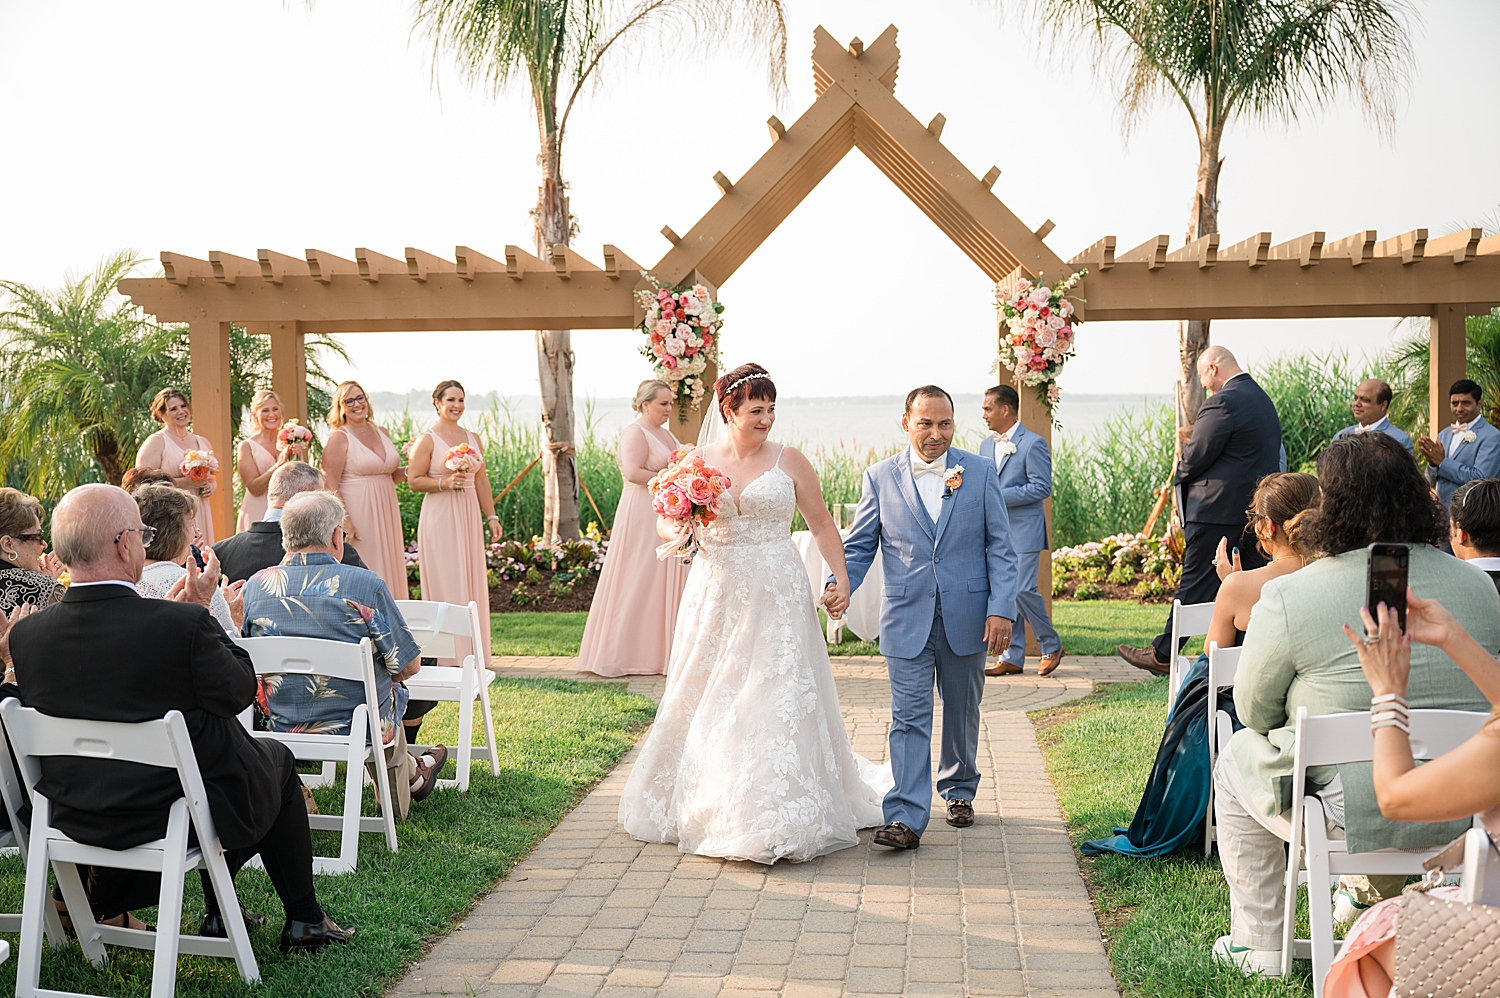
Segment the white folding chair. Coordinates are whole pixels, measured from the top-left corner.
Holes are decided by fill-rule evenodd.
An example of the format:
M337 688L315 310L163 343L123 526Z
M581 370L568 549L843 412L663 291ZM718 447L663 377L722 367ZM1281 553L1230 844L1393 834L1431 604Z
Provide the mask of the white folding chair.
M29 835L20 815L28 794L20 777L12 765L8 739L0 722L0 804L4 809L11 831L0 833L0 845L6 845L5 851L17 853L23 864L27 862ZM62 947L68 943L56 908L50 904L43 907L44 931L49 944L54 947ZM20 933L22 923L22 914L0 913L0 932Z
M372 646L367 637L357 644L305 637L272 636L235 639L249 652L257 675L320 676L363 683L365 701L354 705L347 734L338 735L297 732L252 732L254 737L278 741L291 749L297 760L329 763L346 762L344 806L341 815L309 814L309 827L341 832L340 853L335 857L314 856L313 871L317 874L342 874L356 869L360 833L384 833L389 851L398 852L394 808L389 785L377 703ZM380 813L378 817L361 817L365 763L369 761L373 770ZM303 776L304 784L321 785L323 779Z
M50 717L9 698L0 710L32 797L33 810L19 947L16 995L20 998L81 998L76 993L40 989L39 982L44 911L53 907L48 886L48 865L53 866L82 950L92 963L99 966L108 958L103 944L155 950L151 998L170 998L174 993L179 953L233 958L244 981L258 983L260 976L236 893L212 819L202 779L182 713L174 710L159 720L131 724ZM50 802L36 790L43 758L57 756L130 762L177 771L184 795L171 805L165 837L123 851L80 844L50 825ZM162 880L156 931L104 926L95 922L76 864L159 871ZM186 873L205 866L225 920L228 939L181 934L183 889ZM189 826L196 832L197 845L189 846Z
M1171 633L1171 654L1169 662L1169 676L1168 711L1173 707L1184 676L1192 664L1193 660L1179 653L1184 640L1191 637L1206 635L1213 616L1213 603L1185 604L1174 598L1173 603Z
M1305 792L1307 769L1373 760L1373 739L1368 711L1310 716L1305 707L1299 707L1296 714L1292 806L1290 814L1288 863L1285 882L1282 975L1290 974L1292 959L1312 959L1315 998L1322 998L1323 981L1340 945L1333 937L1332 902L1333 879L1342 875L1408 875L1424 873L1423 863L1441 849L1418 851L1387 849L1349 854L1344 840L1329 837L1322 800ZM1411 746L1415 759L1431 759L1454 749L1477 733L1490 717L1488 713L1451 710L1410 710ZM1304 865L1308 890L1311 940L1294 938L1298 886Z
M457 701L459 705L459 726L456 746L446 746L456 760L456 780L438 779L438 787L457 787L461 792L469 789L472 752L473 703L477 699L480 703L485 743L482 754L489 762L492 775L500 775L488 686L492 678L488 667L479 665L483 631L477 605L473 600L465 606L433 601L397 600L397 606L425 656L441 658L456 658L456 637L468 638L476 654L468 655L459 667L425 666L405 682L413 700Z
M1222 648L1215 642L1210 642L1208 650L1207 683L1207 740L1209 784L1208 806L1205 820L1204 855L1210 855L1217 836L1214 814L1214 795L1213 772L1219 750L1227 743L1233 732L1232 722L1228 713L1217 709L1219 690L1233 687L1242 648L1236 647Z

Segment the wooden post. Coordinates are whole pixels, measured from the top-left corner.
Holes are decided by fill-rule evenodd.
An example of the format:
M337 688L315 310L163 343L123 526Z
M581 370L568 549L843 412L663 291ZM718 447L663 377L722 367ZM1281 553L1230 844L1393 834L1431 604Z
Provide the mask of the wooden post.
M1020 421L1025 428L1044 438L1050 450L1052 446L1052 423L1047 408L1037 399L1035 389L1028 386L1016 385L1020 400ZM1052 612L1052 574L1050 553L1044 550L1039 560L1037 575L1037 585L1050 618ZM1034 633L1028 627L1026 655L1037 655L1041 653ZM1043 502L1049 540L1051 539L1052 519L1052 501L1050 497Z
M230 322L204 320L189 322L189 337L193 431L206 439L219 463L217 491L207 501L211 512L216 538L228 537L234 531L233 486L232 480L234 456L231 404Z
M305 335L300 331L297 321L269 322L272 371L272 388L281 400L284 418L295 418L304 426L311 426L307 397Z
M1430 370L1428 435L1435 439L1438 430L1449 423L1451 416L1449 401L1451 384L1466 377L1466 324L1467 308L1463 305L1441 305L1434 307L1430 323Z

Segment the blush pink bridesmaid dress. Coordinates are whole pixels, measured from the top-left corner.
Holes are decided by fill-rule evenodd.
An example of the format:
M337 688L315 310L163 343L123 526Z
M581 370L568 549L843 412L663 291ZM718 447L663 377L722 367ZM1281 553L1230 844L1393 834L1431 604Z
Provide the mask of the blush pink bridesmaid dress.
M161 470L176 477L182 477L181 464L187 449L196 449L202 451L211 451L210 445L205 439L193 434L189 440L189 448L180 447L167 432L160 431L163 439L163 446ZM201 536L198 543L200 547L212 546L215 538L213 524L209 506L200 494L198 498L198 510L197 522ZM228 481L226 465L221 461L220 471L214 473L219 483L218 488L225 488Z
M343 474L336 486L345 503L349 518L357 534L351 541L367 566L385 581L394 599L405 600L409 595L399 503L392 474L400 466L400 457L390 439L383 433L379 434L381 453L376 453L362 443L356 435L346 430L340 430L349 442Z
M654 431L634 422L621 431L619 461L625 482L615 516L606 557L588 616L576 668L604 676L649 675L666 673L678 609L689 570L675 557L659 562L655 550L662 542L656 532L657 517L652 508L652 498L644 486L629 479L644 468L656 473L667 466L677 445L665 430Z
M266 493L256 496L246 490L240 505L235 532L242 532L248 529L250 524L263 519L268 508L268 498ZM250 443L254 456L254 465L245 477L254 478L263 474L274 465L277 455L269 451L256 440L250 439Z
M473 481L462 490L424 493L417 535L420 584L423 599L465 605L472 601L478 606L482 637L481 668L487 668L490 661L489 591L487 581L482 513ZM454 473L443 464L450 445L428 430L433 449L428 469L409 472L440 479ZM473 433L464 430L468 444L482 455L482 445ZM459 661L468 653L466 639L454 639ZM441 665L458 664L439 659Z

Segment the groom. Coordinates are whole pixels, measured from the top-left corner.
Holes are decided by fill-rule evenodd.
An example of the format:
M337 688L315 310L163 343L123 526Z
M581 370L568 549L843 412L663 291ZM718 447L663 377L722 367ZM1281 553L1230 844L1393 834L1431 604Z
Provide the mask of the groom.
M980 778L976 761L986 651L995 655L1010 644L1017 591L1017 561L998 478L976 454L951 448L955 417L951 397L937 386L923 386L907 395L903 424L912 446L865 471L862 495L845 547L851 593L860 586L879 548L884 566L879 645L888 665L892 694L890 754L895 785L883 800L886 825L874 834L876 845L915 849L928 822L932 795L931 748L934 682L941 694L943 715L937 790L947 803L947 821L958 828L973 824L973 800ZM822 601L832 610L841 607L829 581Z

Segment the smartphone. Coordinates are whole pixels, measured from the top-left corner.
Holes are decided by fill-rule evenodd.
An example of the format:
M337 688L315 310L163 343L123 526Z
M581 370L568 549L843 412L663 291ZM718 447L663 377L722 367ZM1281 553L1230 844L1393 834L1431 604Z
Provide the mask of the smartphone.
M1372 616L1376 615L1378 605L1383 602L1396 612L1400 628L1404 634L1406 619L1406 594L1408 586L1409 558L1409 545L1398 543L1373 543L1368 547L1366 604Z

